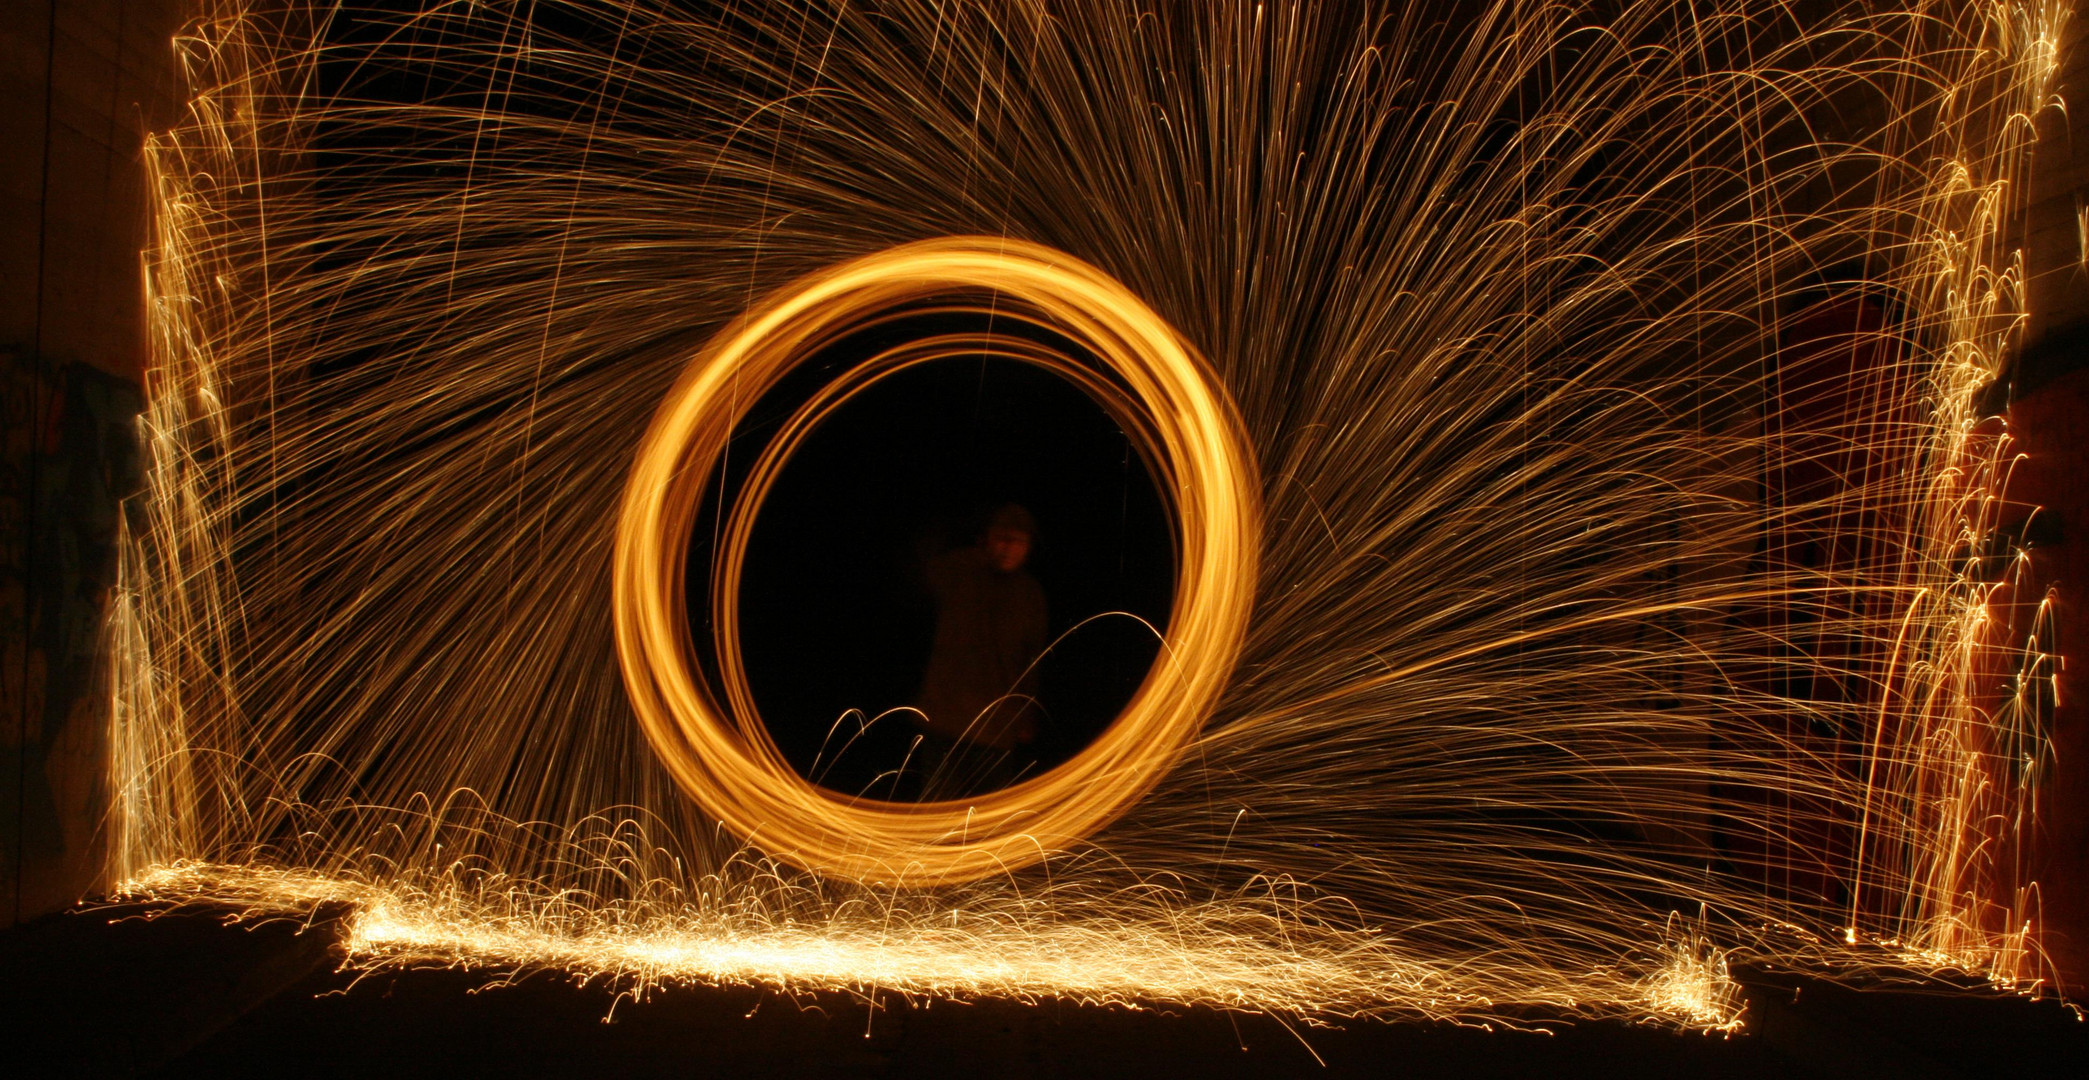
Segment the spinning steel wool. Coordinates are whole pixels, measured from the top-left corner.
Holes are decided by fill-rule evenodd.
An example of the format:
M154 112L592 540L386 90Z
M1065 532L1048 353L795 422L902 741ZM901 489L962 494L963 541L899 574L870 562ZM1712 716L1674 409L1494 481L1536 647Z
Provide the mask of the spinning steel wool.
M2041 774L2052 659L1996 630L2041 613L1993 603L2022 561L1995 539L2009 440L1980 410L2021 312L2006 225L2066 9L2038 4L1487 3L1470 5L788 4L769 12L577 1L217 12L181 42L195 93L189 120L157 141L149 491L134 517L115 636L118 875L127 891L279 912L347 900L356 961L558 967L643 990L677 980L1216 1005L1307 1014L1490 1017L1521 1006L1719 1027L1736 1023L1732 957L1855 973L1880 965L1970 969L2009 986L2037 978L2033 894L2015 853ZM809 430L892 372L986 356L1042 367L1082 389L1127 432L1170 512L1179 562L1163 651L1118 722L1065 765L961 802L894 803L804 780L769 740L739 657L739 574L763 497ZM885 344L793 391L826 344L928 310L996 321ZM756 400L790 392L778 434L743 423ZM692 566L711 606L682 603Z

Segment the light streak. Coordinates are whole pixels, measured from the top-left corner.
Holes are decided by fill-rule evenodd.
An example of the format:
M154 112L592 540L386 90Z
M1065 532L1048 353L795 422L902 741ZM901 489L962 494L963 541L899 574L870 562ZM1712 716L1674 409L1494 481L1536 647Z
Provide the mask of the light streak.
M1722 1028L1737 1021L1730 964L1766 959L1834 974L1898 963L2036 985L2035 888L2017 866L2045 741L2036 686L2052 659L1982 619L2023 562L1992 551L2012 452L1979 408L2021 321L2021 270L2007 240L2037 110L2047 107L2065 4L1857 4L1824 21L1777 3L1484 4L1455 27L1413 4L1339 15L1311 5L795 5L767 17L586 0L439 6L354 29L336 8L220 9L181 44L195 92L189 120L156 141L148 493L132 516L113 640L114 877L127 893L280 914L345 901L355 962L561 968L641 992L671 982L1193 1004L1317 1015L1491 1018L1525 1006ZM1184 559L1169 655L1121 726L1064 771L958 810L842 801L780 772L741 679L696 686L687 616L668 603L700 470L746 400L799 353L788 335L734 336L871 267L881 289L942 258L972 261L925 278L1001 290L1014 317L1079 328L1100 368L1014 339L903 344L800 410L801 431L886 368L982 347L1060 371L1125 421L1174 501ZM739 551L784 441L722 521ZM734 592L731 554L713 561L713 598ZM841 303L819 317L880 318L879 304Z
M639 721L679 785L717 819L781 857L812 868L871 881L934 885L1004 874L1066 849L1148 793L1198 731L1234 665L1252 594L1258 488L1232 408L1176 333L1126 290L1094 268L1037 246L994 236L922 242L866 257L801 282L721 334L665 400L632 469L617 538L615 583L619 653ZM769 737L747 684L738 646L739 576L761 499L800 439L826 415L882 376L935 360L983 355L982 347L1050 370L1086 389L1134 437L1179 525L1176 603L1158 662L1112 726L1073 760L1045 774L976 798L933 805L879 802L831 792L798 776ZM708 691L694 664L683 571L705 488L750 405L793 369L882 315L940 301L940 311L969 294L981 313L1063 329L1101 364L1097 371L1058 351L1021 351L961 337L890 349L839 375L785 424L740 494L716 562L712 595L720 691Z
M1396 1001L1403 1011L1453 1022L1486 1015L1500 1023L1495 996L1504 979L1524 976L1513 961L1458 970L1404 955L1398 944L1379 934L1318 924L1315 913L1278 893L1177 908L1165 920L1070 918L1050 904L897 913L898 919L769 920L695 905L655 909L636 918L612 905L462 904L458 898L294 870L170 863L132 882L133 897L179 899L205 896L261 917L305 917L330 905L353 905L342 936L350 960L370 967L443 965L507 973L549 967L616 985L637 998L662 985L760 985L793 994L829 990L913 998L994 996L1139 1008L1175 1004L1332 1017L1371 1016ZM1711 1029L1736 1028L1743 1007L1722 955L1700 938L1673 937L1649 976L1598 970L1529 990L1518 1005L1539 1004L1563 1012L1620 1004L1632 1015Z

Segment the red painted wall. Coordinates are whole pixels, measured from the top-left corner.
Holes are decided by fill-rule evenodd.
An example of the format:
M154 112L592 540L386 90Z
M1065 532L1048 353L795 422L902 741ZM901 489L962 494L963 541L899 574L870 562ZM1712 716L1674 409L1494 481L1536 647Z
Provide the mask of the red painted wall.
M2051 596L2057 640L2047 647L2063 656L2058 674L2058 704L2051 716L2054 758L2042 776L2032 855L2033 877L2041 883L2042 941L2065 985L2078 990L2089 983L2089 712L2083 699L2089 694L2089 557L2089 369L2082 369L2043 386L2011 406L2008 420L2023 460L2018 463L2008 492L2012 502L2035 505L2056 521L2037 531L2029 547L2032 588L2023 590L2022 603Z

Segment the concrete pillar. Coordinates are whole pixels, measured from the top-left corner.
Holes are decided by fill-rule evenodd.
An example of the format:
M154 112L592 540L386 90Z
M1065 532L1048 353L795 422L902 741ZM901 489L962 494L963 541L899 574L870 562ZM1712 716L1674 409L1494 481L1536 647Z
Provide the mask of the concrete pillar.
M148 237L148 191L141 159L144 135L175 120L177 77L173 39L190 7L188 0L19 0L0 22L0 210L0 926L68 905L97 884L103 811L104 698L96 693L98 645L120 500L137 486L133 416L143 406L139 381L146 355L141 254Z
M2030 313L2020 353L2010 373L2009 425L2026 460L2017 469L2008 494L2021 513L2036 505L2045 521L2026 528L2026 548L2030 556L2028 603L2050 594L2055 641L2043 643L2063 655L2057 675L2057 707L2049 714L2055 754L2040 778L2030 871L2042 888L2033 918L2043 915L2040 940L2064 984L2076 993L2089 982L2089 712L2083 699L2089 692L2089 233L2089 147L2084 128L2059 109L2047 109L2038 117L2040 141L2031 170L2023 241ZM2064 34L2057 91L2077 119L2089 101L2089 10L2078 12Z

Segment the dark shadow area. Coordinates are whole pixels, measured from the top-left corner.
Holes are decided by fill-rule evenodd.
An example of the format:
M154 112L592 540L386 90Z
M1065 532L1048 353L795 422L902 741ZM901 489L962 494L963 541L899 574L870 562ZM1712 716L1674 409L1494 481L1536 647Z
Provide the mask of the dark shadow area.
M1010 764L1021 777L1049 769L1079 752L1116 718L1153 663L1174 593L1173 525L1142 460L1112 418L1082 390L1049 371L1010 359L935 361L898 372L863 390L808 436L787 464L756 518L740 593L741 638L750 688L772 737L800 773L838 791L904 799L921 795L899 771L921 729L905 708L917 702L938 618L927 569L935 560L977 543L996 508L1019 503L1036 521L1036 533L1023 572L1035 577L1046 599L1045 653L1037 659L1035 740L1015 750ZM941 315L885 327L834 347L761 401L737 434L723 483L731 491L784 417L833 373L898 340L931 332L985 330L983 318ZM691 615L700 636L708 631L708 578L718 501L709 499L690 551Z

